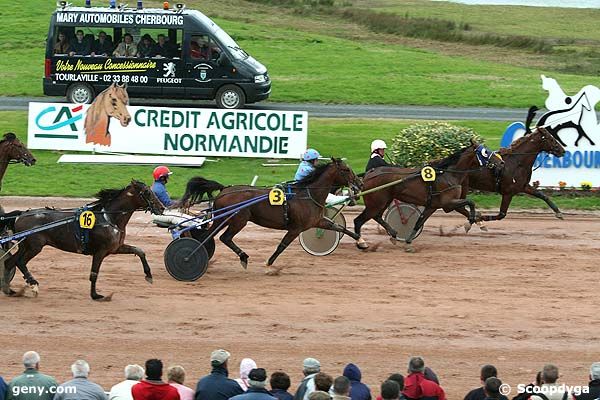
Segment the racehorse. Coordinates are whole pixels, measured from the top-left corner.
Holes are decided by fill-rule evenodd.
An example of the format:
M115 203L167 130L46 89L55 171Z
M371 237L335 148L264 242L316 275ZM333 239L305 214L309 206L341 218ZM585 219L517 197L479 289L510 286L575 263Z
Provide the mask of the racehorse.
M36 160L32 154L22 142L17 138L15 134L11 132L7 132L0 141L0 186L9 164L14 163L22 163L26 166L31 166L35 164Z
M546 129L542 127L535 127L532 132L514 141L509 148L503 148L498 151L504 162L504 168L496 172L488 169L473 170L469 174L469 187L484 191L501 193L502 197L499 213L494 216L485 215L480 218L484 221L500 220L505 217L513 197L519 193L525 193L545 201L553 210L557 218L562 219L562 214L557 207L546 195L529 185L532 173L532 167L539 153L544 152L560 157L564 155L565 150L554 136ZM466 197L468 188L463 188L462 198ZM458 211L467 217L467 212L464 208Z
M437 209L441 208L446 212L462 209L469 207L468 218L471 223L476 222L475 204L470 200L462 197L462 193L469 188L468 173L475 170L484 169L495 169L502 168L503 160L494 153L488 151L485 167L480 161L484 147L471 140L472 144L441 160L435 161L429 164L436 172L433 182L429 183L424 180L419 170L393 167L379 167L368 172L363 179L363 192L402 179L399 183L372 192L364 195L365 210L354 219L354 228L356 235L360 236L362 226L372 218L384 227L394 241L398 233L388 224L382 218L384 212L394 199L426 207L417 220L412 232L406 240L407 251L413 251L411 243L425 222ZM357 242L357 246L361 249L367 249L366 243Z
M129 98L126 89L126 85L121 86L114 83L98 95L88 109L86 115L84 126L84 130L86 134L86 143L92 143L102 145L110 146L111 140L109 128L110 126L110 117L118 118L123 127L127 127L131 120L131 116L127 110L127 106L129 103Z
M223 190L226 187L215 181L206 179L202 177L198 176L190 179L186 185L186 189L180 203L182 209L186 210L194 204L201 202L205 194L210 202L213 200L213 193Z
M27 268L27 263L39 253L45 245L49 245L64 251L89 255L93 256L90 278L91 284L91 299L109 301L113 294L105 297L96 292L96 282L102 261L110 254L135 254L140 258L147 282L152 283L152 274L142 249L124 243L127 224L135 210L146 210L156 214L161 214L165 208L148 186L141 182L133 180L124 189L104 189L96 195L98 200L84 207L95 215L95 225L86 233L81 229L78 214L83 210L43 209L37 209L8 213L13 216L17 214L16 219L8 220L14 232L21 232L67 218L73 219L69 223L28 235L22 241L17 252L6 260L4 269L3 292L8 295L15 295L9 286L14 267L18 267L27 283L36 291L39 284Z
M339 159L332 158L331 162L317 166L313 172L302 180L281 189L289 193L287 204L279 205L271 205L268 199L241 208L229 218L221 220L217 219L209 229L209 234L217 234L222 228L227 228L220 238L223 243L237 254L240 260L242 267L247 268L249 256L232 241L233 237L243 229L249 221L264 227L287 231L276 250L267 261L266 266L268 275L276 275L282 268L271 268L276 259L301 232L314 227L345 233L357 240L360 236L324 217L326 197L333 187L348 186L357 191L360 186L360 180L346 164ZM213 216L218 215L220 209L231 209L244 202L260 196L267 196L272 188L260 188L244 185L225 187L214 200L212 210Z

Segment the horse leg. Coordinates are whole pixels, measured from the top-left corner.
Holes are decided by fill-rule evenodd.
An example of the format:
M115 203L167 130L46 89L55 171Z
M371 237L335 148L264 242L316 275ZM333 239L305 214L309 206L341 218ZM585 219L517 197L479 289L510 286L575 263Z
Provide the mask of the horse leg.
M301 231L296 230L292 230L287 232L285 236L282 239L280 243L275 251L268 260L266 265L267 269L266 274L269 275L276 275L280 272L283 267L277 268L271 268L272 265L275 261L278 256L288 247L291 242L297 238Z
M360 240L360 235L350 231L344 227L335 223L331 220L327 218L323 217L317 224L315 227L338 232L343 233L351 237L356 240Z
M112 293L106 297L97 293L96 290L96 284L99 272L100 267L103 260L107 255L104 251L103 253L95 253L93 256L91 271L90 276L91 285L91 289L90 293L93 300L102 301L110 301L112 298Z
M247 269L248 262L249 256L240 248L232 241L233 237L238 233L245 227L247 223L247 219L242 219L237 216L230 221L228 226L224 233L220 236L220 240L236 254L240 258L240 262L243 268Z
M486 221L494 221L503 219L507 214L507 211L512 200L513 194L503 194L502 197L500 209L498 214L494 216L485 215L481 217L481 220Z
M10 284L9 279L14 268L18 268L22 274L24 279L29 286L34 287L39 286L39 282L32 276L27 267L27 263L38 254L41 252L43 246L32 247L26 240L16 253L8 258L5 262L4 278L2 290L6 295L14 295L17 293L10 289ZM37 295L37 287L33 290Z
M542 200L555 212L555 217L559 219L565 219L562 213L552 200L550 198L540 191L528 184L524 189L524 193L525 193Z
M406 240L406 244L405 251L411 253L415 252L412 246L412 242L418 233L421 228L427 220L436 210L435 208L426 208L421 214L417 220L414 227L412 232Z
M146 258L146 256L143 250L137 247L125 244L122 244L116 251L114 254L134 254L139 257L141 261L143 266L143 270L145 274L145 280L151 284L153 283L153 280L151 270Z
M354 220L354 231L358 238L356 244L357 248L363 250L369 247L367 243L361 236L361 229L364 224L379 213L381 213L385 210L385 206L381 210L377 210L372 207L366 207Z
M384 228L390 237L390 239L394 245L399 240L397 237L397 231L383 219L383 216L384 210L377 215L373 218L378 224Z

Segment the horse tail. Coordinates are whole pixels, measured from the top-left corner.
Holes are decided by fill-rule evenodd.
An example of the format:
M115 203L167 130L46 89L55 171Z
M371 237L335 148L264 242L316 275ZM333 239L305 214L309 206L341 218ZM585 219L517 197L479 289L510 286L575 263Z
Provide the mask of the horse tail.
M526 119L525 128L526 126L526 134L530 134L531 132L530 126L536 114L536 112L540 109L536 106L534 105L529 108L528 113Z
M0 232L2 232L8 229L14 232L15 230L15 222L18 216L19 217L22 213L23 215L23 211L17 210L6 213L0 213Z
M213 192L220 191L225 188L225 186L215 181L198 176L190 179L186 185L186 189L181 201L181 204L187 208L202 201L206 194L209 200L213 198Z

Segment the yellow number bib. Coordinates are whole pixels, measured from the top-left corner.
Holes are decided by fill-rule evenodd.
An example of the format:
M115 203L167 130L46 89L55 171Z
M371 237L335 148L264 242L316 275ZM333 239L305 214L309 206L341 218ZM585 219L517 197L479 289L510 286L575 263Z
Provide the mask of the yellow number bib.
M269 201L271 205L276 206L280 206L284 204L285 198L285 196L284 191L278 188L273 188L269 193Z
M428 182L430 182L435 181L436 177L436 173L435 169L430 166L426 166L421 170L421 174L423 181Z
M96 220L95 214L91 211L84 211L84 212L80 214L79 221L80 227L84 229L91 229L94 227Z

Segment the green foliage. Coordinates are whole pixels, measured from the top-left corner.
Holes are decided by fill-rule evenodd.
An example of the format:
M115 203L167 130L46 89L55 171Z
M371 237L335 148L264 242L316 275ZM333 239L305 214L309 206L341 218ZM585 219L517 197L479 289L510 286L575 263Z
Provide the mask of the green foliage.
M400 166L416 168L431 160L443 158L447 157L470 144L471 139L481 142L481 138L473 129L449 124L444 122L426 122L412 125L404 129L393 139L391 147L391 155L394 162Z

